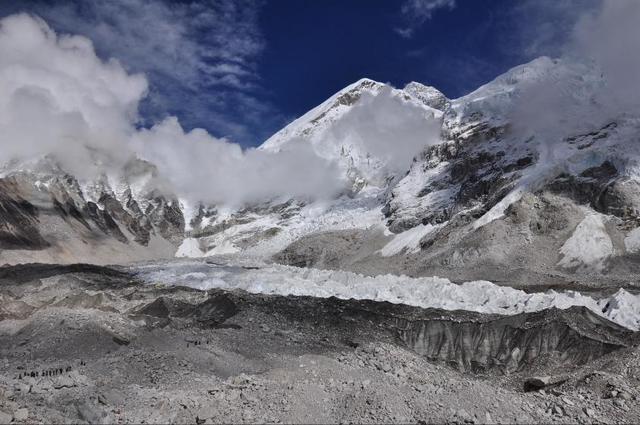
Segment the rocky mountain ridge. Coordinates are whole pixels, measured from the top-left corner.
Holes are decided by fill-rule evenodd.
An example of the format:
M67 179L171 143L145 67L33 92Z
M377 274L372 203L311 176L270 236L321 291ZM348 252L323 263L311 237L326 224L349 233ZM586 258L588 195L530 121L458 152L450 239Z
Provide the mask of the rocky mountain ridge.
M71 262L125 262L129 259L144 259L172 257L184 234L184 219L177 199L167 196L147 181L155 178L155 167L142 161L132 161L117 179L111 179L105 175L94 181L82 182L60 169L56 162L49 157L26 164L14 164L3 171L0 205L3 214L1 255L6 262L22 262L37 261L66 263Z
M434 88L411 82L402 90L366 78L352 84L275 134L259 148L274 153L307 142L318 156L336 164L349 189L334 200L280 199L233 208L189 202L174 193L152 164L134 160L123 170L86 182L50 165L41 169L32 164L6 169L2 174L3 229L1 261L13 263L21 260L111 262L173 256L198 256L239 253L275 259L286 263L348 269L367 274L394 272L417 276L438 275L455 280L486 279L518 285L542 277L550 282L593 281L627 282L640 271L635 260L640 250L637 131L640 121L633 114L609 114L599 93L606 85L597 71L583 64L543 57L513 69L462 98L450 100ZM540 115L535 94L550 85L570 107L553 111L557 120ZM110 247L92 252L87 246Z

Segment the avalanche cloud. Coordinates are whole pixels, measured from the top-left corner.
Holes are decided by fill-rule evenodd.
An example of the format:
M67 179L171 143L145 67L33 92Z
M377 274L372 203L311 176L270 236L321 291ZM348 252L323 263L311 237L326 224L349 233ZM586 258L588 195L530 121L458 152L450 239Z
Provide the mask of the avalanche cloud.
M176 117L170 116L148 128L141 128L137 107L150 90L146 75L128 73L125 66L115 59L103 60L98 56L90 39L81 36L58 34L41 18L19 13L0 20L0 127L4 143L0 156L0 167L12 162L17 164L47 156L60 164L64 170L82 180L89 180L116 173L133 157L145 159L158 166L160 175L171 182L171 190L184 200L236 207L246 203L295 198L315 200L332 198L350 188L348 174L351 170L340 163L342 159L321 154L322 145L349 146L356 145L365 160L383 164L382 175L404 172L412 159L439 131L439 121L425 121L422 108L413 108L408 115L390 113L403 106L390 88L363 99L364 105L351 111L342 127L338 126L324 135L334 141L315 145L301 139L278 150L260 149L244 149L224 138L218 138L201 129L185 131Z
M216 138L200 128L185 132L176 117L170 117L148 129L138 129L138 105L148 91L147 78L141 74L129 74L123 65L115 59L104 61L98 57L90 40L80 36L57 34L40 18L19 13L0 20L0 131L3 136L0 165L48 156L54 159L68 172L81 179L97 178L104 173L118 171L133 155L149 160L159 167L161 175L168 178L181 197L197 201L231 204L293 196L321 198L331 196L342 190L342 181L331 163L317 156L303 143L277 153L251 149L243 151L240 146L225 139Z

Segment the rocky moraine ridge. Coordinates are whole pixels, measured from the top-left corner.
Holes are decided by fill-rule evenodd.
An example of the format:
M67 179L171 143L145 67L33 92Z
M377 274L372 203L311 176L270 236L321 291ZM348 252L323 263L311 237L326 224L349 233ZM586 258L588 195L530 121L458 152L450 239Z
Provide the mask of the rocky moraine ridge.
M5 422L78 422L99 423L157 421L212 423L229 422L380 422L549 423L634 422L639 419L637 384L640 377L637 335L578 307L562 310L554 309L508 317L416 308L380 302L253 294L242 291L196 290L184 287L149 286L137 280L137 268L33 265L1 268L0 353L0 414Z

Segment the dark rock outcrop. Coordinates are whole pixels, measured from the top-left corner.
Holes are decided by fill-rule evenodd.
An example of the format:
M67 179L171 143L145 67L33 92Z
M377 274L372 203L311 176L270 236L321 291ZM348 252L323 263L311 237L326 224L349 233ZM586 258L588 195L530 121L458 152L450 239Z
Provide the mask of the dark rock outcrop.
M160 297L136 311L136 314L146 315L160 319L180 318L193 320L202 326L214 327L222 324L228 319L238 313L238 308L231 298L224 294L216 294L199 304L191 304L173 299L168 297Z
M43 237L39 230L39 209L20 195L19 187L15 179L0 179L0 249L19 249L38 250L47 248L49 244Z
M98 263L134 261L138 259L161 258L173 255L184 238L185 223L180 204L177 199L157 191L137 193L138 199L134 199L130 187L117 196L104 177L82 187L77 179L52 166L44 172L16 171L0 179L0 260L2 251L6 251L7 261L13 263L21 260L22 256L10 252L18 250L30 250L29 260L47 262L94 262ZM120 181L118 190L127 184ZM114 253L121 253L114 262ZM150 247L152 237L157 242ZM144 203L144 212L139 204Z

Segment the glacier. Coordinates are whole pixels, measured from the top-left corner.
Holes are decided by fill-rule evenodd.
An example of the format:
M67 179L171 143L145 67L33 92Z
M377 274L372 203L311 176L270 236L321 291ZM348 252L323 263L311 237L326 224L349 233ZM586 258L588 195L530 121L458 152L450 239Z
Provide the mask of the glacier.
M540 311L551 308L565 309L575 306L582 306L622 326L635 331L640 330L640 294L635 295L623 289L609 296L598 298L574 290L537 292L530 293L506 286L500 286L488 281L472 281L459 284L443 278L435 277L411 278L406 276L390 275L365 276L357 273L296 267L265 263L255 258L220 256L202 260L177 260L173 262L132 266L131 270L143 282L150 285L173 286L183 286L205 291L212 289L241 290L256 294L265 294L367 300L452 311L459 310L488 314L511 315Z

